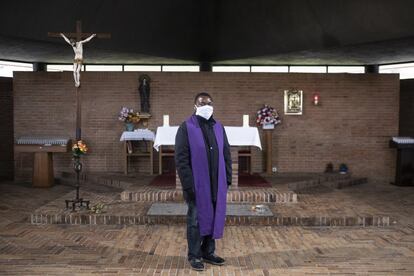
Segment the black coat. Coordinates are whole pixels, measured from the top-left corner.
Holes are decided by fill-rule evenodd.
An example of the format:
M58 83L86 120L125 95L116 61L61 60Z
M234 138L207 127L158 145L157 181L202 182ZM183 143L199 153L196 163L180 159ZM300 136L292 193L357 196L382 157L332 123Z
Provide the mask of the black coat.
M187 129L186 122L183 122L178 129L175 141L175 162L177 171L184 191L191 189L195 192L194 186L194 182L191 165L191 161L190 148L188 140ZM209 165L209 171L212 197L212 201L216 202L218 186L218 147L213 127L216 122L213 117L208 120L200 116L196 115L200 126L202 130L206 148ZM227 185L231 185L232 173L230 146L227 139L226 133L223 126L223 142L224 140L223 150L226 169Z

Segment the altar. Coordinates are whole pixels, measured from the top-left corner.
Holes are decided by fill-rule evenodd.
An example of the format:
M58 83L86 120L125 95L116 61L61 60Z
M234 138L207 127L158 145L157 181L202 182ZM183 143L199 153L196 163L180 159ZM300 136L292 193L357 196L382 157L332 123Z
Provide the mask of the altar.
M243 127L228 126L224 126L229 143L231 147L232 163L232 188L238 188L238 168L239 166L238 161L239 153L238 148L243 146L244 147L256 147L262 150L260 138L258 130L256 127L243 126ZM179 127L177 126L161 126L157 128L153 146L159 153L159 158L160 166L162 166L163 146L175 146L175 137ZM181 184L177 175L176 180L176 184L177 188L181 188ZM162 171L162 167L160 167L159 172L161 175ZM174 153L168 152L169 156Z

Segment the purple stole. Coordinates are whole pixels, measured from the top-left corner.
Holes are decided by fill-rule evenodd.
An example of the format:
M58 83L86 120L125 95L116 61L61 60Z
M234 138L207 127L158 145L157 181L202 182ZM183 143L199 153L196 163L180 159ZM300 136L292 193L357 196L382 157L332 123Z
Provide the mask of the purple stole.
M218 186L216 206L216 210L214 211L211 195L211 186L210 181L208 159L203 134L195 114L186 120L187 131L190 150L192 171L194 180L196 204L198 220L200 228L200 236L212 235L214 239L222 238L223 234L226 214L227 184L224 155L223 150L224 141L223 134L223 125L217 121L214 126L214 131L217 142L219 155L218 160Z

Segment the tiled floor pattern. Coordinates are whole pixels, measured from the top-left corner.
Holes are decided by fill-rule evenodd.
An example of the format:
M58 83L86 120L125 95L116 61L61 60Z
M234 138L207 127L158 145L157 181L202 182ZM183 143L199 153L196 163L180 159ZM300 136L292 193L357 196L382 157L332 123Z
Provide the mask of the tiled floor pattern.
M331 275L336 273L340 275L414 275L414 227L408 226L357 229L345 228L262 227L242 226L226 227L224 238L218 241L216 252L227 260L227 264L222 267L207 265L207 270L200 275ZM189 269L186 256L185 228L180 226L143 225L122 227L106 226L93 227L83 226L42 225L38 226L21 223L13 223L0 228L0 275L72 275L76 274L101 275L197 275Z

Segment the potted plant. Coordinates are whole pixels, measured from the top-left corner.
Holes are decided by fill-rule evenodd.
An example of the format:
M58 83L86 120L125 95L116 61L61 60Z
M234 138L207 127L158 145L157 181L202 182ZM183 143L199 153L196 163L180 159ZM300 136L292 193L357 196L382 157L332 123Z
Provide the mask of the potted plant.
M126 127L126 130L129 131L134 131L134 124L139 122L140 120L140 116L139 112L134 112L133 109L129 109L128 107L122 107L119 114L119 120L124 122Z
M274 129L274 128L277 124L281 123L281 120L278 114L277 110L272 107L265 104L264 106L257 111L256 116L256 122L259 127L260 125L265 129Z
M339 169L339 173L342 174L346 174L348 171L348 167L345 163L341 163L343 164L340 164Z

